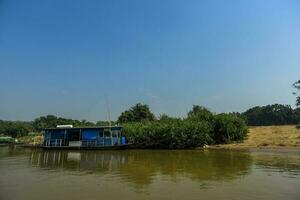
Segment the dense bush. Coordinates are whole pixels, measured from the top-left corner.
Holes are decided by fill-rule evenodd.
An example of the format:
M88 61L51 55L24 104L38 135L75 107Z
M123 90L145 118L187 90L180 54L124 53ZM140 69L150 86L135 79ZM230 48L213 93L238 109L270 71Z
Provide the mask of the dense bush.
M129 142L134 144L138 147L145 148L190 148L202 146L206 144L217 144L226 143L243 140L247 133L247 127L244 120L232 114L221 114L217 115L212 115L211 117L203 119L202 117L197 120L196 118L178 119L172 119L160 121L128 123L124 124L124 134L126 135Z
M233 114L220 114L215 116L214 123L213 139L215 143L229 143L233 141L242 141L246 135L247 133L247 127L245 121L241 118L240 118Z
M137 147L150 148L190 148L199 146L203 146L205 144L209 144L213 142L211 136L212 129L209 123L204 121L198 122L187 120L182 120L170 120L161 122L157 121L153 122L142 122L130 123L124 124L124 131L129 141L137 145Z

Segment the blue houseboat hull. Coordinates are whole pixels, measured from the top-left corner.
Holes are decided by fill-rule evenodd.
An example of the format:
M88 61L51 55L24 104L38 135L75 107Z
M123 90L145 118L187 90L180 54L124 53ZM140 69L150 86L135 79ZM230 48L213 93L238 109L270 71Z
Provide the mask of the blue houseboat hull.
M128 149L132 147L132 145L128 144L123 144L125 145L111 146L101 146L95 147L97 146L91 147L86 147L80 146L82 147L66 146L59 146L55 147L43 146L39 146L39 148L50 150L123 150Z

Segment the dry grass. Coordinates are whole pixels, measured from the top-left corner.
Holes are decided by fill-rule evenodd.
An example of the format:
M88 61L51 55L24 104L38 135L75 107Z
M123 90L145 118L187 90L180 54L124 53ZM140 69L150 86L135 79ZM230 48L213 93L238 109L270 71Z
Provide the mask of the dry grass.
M42 135L38 135L36 136L25 136L18 138L19 142L27 144L34 144L32 145L42 144L43 142L44 137Z
M300 129L293 125L287 125L285 126L269 126L251 127L249 128L249 132L247 137L243 143L220 145L217 147L224 148L240 148L263 147L300 147Z

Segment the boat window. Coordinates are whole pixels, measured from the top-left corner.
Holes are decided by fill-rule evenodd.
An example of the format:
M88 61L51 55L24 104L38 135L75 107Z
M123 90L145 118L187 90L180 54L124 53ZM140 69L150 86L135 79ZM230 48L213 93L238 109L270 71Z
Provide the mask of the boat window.
M111 135L110 134L110 130L104 130L104 137L110 137Z
M82 140L96 140L98 136L99 132L99 130L82 130Z
M67 130L68 140L71 141L79 141L80 139L80 131L78 130Z

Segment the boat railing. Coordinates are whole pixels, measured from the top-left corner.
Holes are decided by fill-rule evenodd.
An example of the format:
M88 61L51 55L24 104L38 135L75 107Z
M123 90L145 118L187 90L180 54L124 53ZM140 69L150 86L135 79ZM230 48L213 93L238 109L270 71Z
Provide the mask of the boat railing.
M108 138L102 137L95 140L82 140L82 146L85 147L97 147L110 146L119 145L120 143L118 138L116 137Z
M51 140L46 140L45 142L45 146L50 147L60 147L64 146L64 140L62 139L49 139Z
M94 140L82 140L82 146L85 147L93 147L98 146L97 143L98 145L98 141Z
M126 143L122 141L122 138L115 137L109 138L111 137L101 137L96 139L84 140L78 141L79 143L74 144L73 145L74 141L69 141L62 139L51 139L45 140L44 146L49 147L54 147L73 146L91 147L95 147L114 146L123 144ZM73 142L72 144L70 143Z
M82 146L85 147L99 147L106 146L105 143L104 139L100 139L96 140L82 140Z

